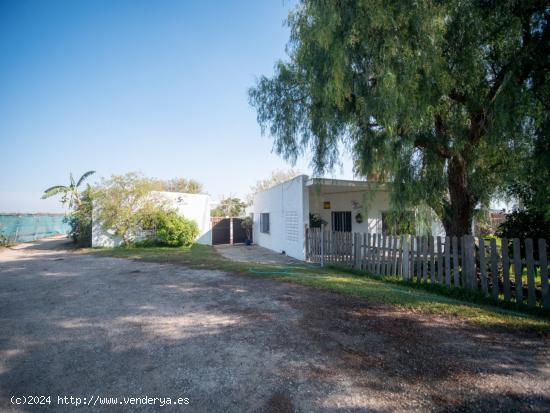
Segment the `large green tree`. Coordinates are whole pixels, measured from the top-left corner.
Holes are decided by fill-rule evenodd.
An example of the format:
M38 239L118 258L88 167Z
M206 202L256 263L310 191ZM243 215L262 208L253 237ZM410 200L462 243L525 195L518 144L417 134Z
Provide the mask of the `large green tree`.
M356 173L364 177L374 174L387 180L392 190L392 204L398 210L422 203L429 205L439 217L450 235L470 234L475 210L486 205L495 194L503 193L522 170L518 167L534 153L535 135L548 108L548 75L550 50L549 1L525 0L488 0L410 1L355 0L327 1L302 0L289 16L291 36L288 48L290 60L276 64L273 78L261 77L249 93L251 104L256 108L259 124L273 136L275 151L290 160L310 151L317 174L329 169L338 162L341 149L350 150L356 162Z
M107 179L102 179L101 183L94 191L93 196L94 220L100 223L104 230L110 232L119 237L125 245L129 245L133 238L143 228L143 223L158 211L168 211L167 202L154 192L157 188L154 181L134 172L123 175L114 175Z
M211 216L216 217L239 217L244 215L247 204L239 198L231 195L227 197L222 197L219 203L211 212Z

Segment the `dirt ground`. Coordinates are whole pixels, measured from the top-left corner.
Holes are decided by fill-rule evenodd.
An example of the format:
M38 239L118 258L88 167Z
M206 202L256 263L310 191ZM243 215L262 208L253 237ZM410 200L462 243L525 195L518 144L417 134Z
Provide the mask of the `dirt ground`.
M511 334L468 327L455 319L432 317L372 305L365 301L279 281L232 275L216 271L194 270L175 265L147 263L102 257L66 250L55 240L0 252L0 412L64 411L94 411L293 412L381 412L550 411L550 340L533 336L518 337ZM189 398L189 405L160 407L156 405L78 406L57 405L57 396L73 396L98 401L97 397L152 397ZM11 405L10 396L51 395L52 405Z

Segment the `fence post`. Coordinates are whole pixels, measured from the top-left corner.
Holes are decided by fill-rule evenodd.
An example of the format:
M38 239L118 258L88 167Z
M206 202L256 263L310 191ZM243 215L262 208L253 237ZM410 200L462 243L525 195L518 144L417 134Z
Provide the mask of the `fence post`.
M433 236L429 236L428 238L429 252L430 256L429 260L430 272L430 282L434 285L436 281L435 264L436 261L435 256L435 250L436 252L435 243L435 239Z
M403 243L406 236L403 236L399 238L398 243L398 252L397 250L398 258L397 263L399 274L401 277L403 274L403 258L404 260L403 251Z
M321 267L324 267L324 231L324 224L321 224L320 239L320 256L321 254L320 261Z
M508 247L509 247L507 238L503 237L501 240L502 259L503 275L503 283L504 301L509 302L511 298L510 277L509 272L510 268L510 264L508 251Z
M306 225L305 227L305 249L306 261L309 261L310 259L310 254L311 256L309 249L309 229Z
M428 264L429 258L428 260L429 246L429 237L423 235L422 240L422 275L423 281L427 283L428 281Z
M381 234L375 234L377 239L376 243L375 258L376 256L375 266L375 270L374 268L375 275L380 275L381 259L380 254L380 250L382 243L382 238Z
M403 236L402 239L402 269L403 279L406 280L410 280L409 263L409 243L408 236Z
M355 253L354 262L355 269L360 268L361 257L360 240L360 235L359 233L355 233L353 234L354 248L354 255Z
M467 245L465 253L465 257L467 262L466 264L468 275L467 279L468 285L470 289L477 290L478 288L477 284L476 267L475 244L475 237L469 234L465 240L465 244Z
M422 244L421 240L423 239L419 236L417 236L416 239L416 261L415 265L416 273L416 280L419 285L422 281Z
M459 288L460 284L460 270L459 266L458 245L458 239L455 235L452 238L452 244L453 264L453 268L454 286Z
M372 237L370 233L367 233L367 240L365 258L366 259L365 264L367 271L372 273L372 248L373 244Z
M444 245L445 253L445 285L450 288L451 286L451 257L450 253L451 247L451 239L448 235L445 238L445 247Z
M390 252L391 260L391 273L390 275L394 276L398 276L399 274L397 268L397 254L398 238L395 234L392 237L392 248Z
M541 279L541 291L543 307L548 310L550 310L550 297L548 275L548 268L547 251L547 247L546 240L540 238L538 242L539 252L539 260Z
M498 282L499 278L498 273L498 269L496 239L492 238L490 242L491 260L491 268L492 290L492 294L493 300L497 301L499 294L499 287Z
M382 267L380 270L380 275L384 276L388 275L388 245L390 240L389 236L385 235L382 235L382 255L383 259L382 263Z
M523 306L523 297L522 274L522 263L521 256L520 243L519 239L515 238L513 240L513 263L515 279L515 288L516 302L519 306Z
M361 252L361 269L366 270L367 268L367 252L368 254L367 245L367 238L369 234L368 233L364 233L361 238L362 239Z
M487 274L485 254L485 247L484 240L481 236L479 239L479 253L480 271L480 275L481 287L484 294L488 294L488 289Z
M534 269L533 244L532 239L528 238L525 241L526 264L527 270L528 294L528 306L533 309L536 305L536 294L535 290Z

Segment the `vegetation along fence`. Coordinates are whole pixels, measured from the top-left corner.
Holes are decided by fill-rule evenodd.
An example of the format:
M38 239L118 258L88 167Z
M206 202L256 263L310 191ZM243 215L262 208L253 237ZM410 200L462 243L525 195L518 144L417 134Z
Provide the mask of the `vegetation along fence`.
M7 243L12 244L19 242L26 242L58 234L67 234L70 230L64 214L0 214L0 236L5 237Z
M489 239L466 236L460 237L404 236L326 231L318 228L309 228L306 234L306 254L309 261L324 264L342 265L362 270L378 276L397 276L409 281L444 285L449 288L458 287L479 291L495 300L517 303L521 306L526 305L531 308L540 307L550 310L550 296L548 282L548 260L546 240L540 239L536 243L531 239Z

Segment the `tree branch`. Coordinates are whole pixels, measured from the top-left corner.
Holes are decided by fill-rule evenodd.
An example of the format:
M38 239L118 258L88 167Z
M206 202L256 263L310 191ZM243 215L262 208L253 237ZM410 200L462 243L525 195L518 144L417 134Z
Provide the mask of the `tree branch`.
M449 148L442 143L445 139L447 133L445 123L443 118L439 113L435 117L435 140L429 138L425 136L417 136L414 142L414 145L420 148L427 149L432 151L442 158L447 159L453 156L454 152Z

